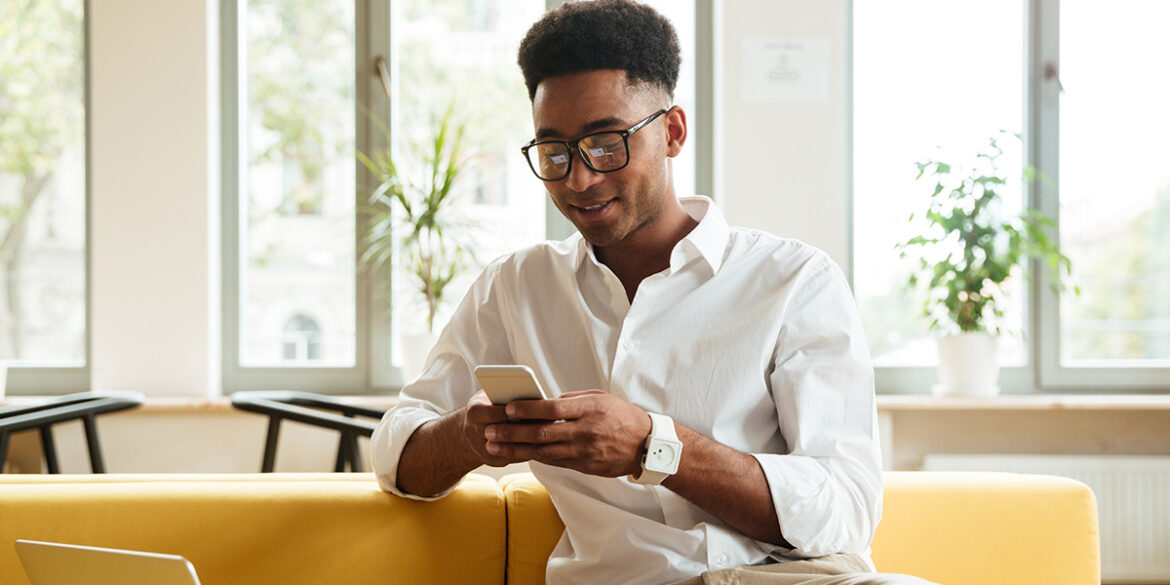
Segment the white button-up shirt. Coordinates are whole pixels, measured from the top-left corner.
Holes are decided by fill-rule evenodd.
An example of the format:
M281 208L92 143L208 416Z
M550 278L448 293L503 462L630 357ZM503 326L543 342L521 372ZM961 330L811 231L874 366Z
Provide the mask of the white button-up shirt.
M728 227L719 210L705 197L682 198L685 210L701 223L672 250L669 268L642 281L631 304L618 278L595 258L592 248L578 234L561 242L547 242L498 259L484 270L440 336L419 378L404 388L397 406L388 412L372 438L373 465L383 490L418 499L397 489L397 464L405 443L419 425L465 405L478 388L472 369L479 364L523 364L532 368L550 397L581 390L602 389L758 459L766 476L783 536L795 548L791 550L751 539L665 487L636 485L623 478L599 477L533 462L530 469L547 488L566 529L547 565L548 583L663 584L713 569L842 552L866 554L880 515L881 478L872 369L853 298L841 270L822 252L802 243L752 230Z

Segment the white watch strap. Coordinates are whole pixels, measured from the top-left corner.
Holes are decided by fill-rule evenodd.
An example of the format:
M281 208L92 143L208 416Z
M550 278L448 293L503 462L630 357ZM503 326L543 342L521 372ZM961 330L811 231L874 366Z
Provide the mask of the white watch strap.
M651 419L652 425L651 431L643 448L642 472L637 476L631 475L627 478L633 482L645 485L659 485L672 474L645 469L645 454L651 440L655 438L665 438L677 442L678 438L673 420L668 416L655 413L648 413Z

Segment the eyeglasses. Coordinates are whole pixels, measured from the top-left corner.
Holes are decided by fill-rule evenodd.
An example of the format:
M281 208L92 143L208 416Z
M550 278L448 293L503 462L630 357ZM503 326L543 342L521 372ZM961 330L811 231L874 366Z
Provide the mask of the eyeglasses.
M589 134L572 141L538 140L534 139L522 147L521 150L534 174L543 181L556 181L567 177L571 169L572 152L576 151L585 164L594 171L600 173L614 172L625 168L629 162L629 152L628 143L629 137L670 109L660 109L625 131L606 131Z

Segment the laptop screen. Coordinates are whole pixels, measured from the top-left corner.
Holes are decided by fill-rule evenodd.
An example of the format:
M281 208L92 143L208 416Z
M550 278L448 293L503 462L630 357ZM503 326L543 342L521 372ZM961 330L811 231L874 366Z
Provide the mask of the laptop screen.
M192 564L181 556L23 540L17 540L16 545L17 553L32 585L77 585L83 583L89 585L200 585Z

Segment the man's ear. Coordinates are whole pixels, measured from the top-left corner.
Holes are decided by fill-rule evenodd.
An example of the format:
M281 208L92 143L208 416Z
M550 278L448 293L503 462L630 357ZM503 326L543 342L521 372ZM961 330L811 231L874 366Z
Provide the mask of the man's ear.
M687 130L686 115L683 109L679 106L675 105L668 112L663 115L665 119L664 125L667 132L667 137L666 152L667 156L672 158L677 156L681 151L687 137Z

